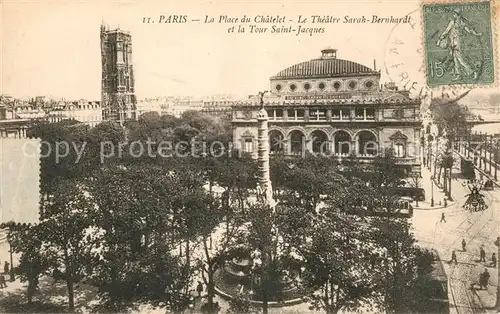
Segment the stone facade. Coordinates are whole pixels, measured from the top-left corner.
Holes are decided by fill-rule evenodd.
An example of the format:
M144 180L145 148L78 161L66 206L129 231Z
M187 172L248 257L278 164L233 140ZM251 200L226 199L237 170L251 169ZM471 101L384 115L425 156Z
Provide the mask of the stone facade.
M125 120L136 119L136 101L134 75L132 61L132 46L131 35L121 29L110 30L102 24L100 33L101 39L102 73L101 96L102 112L103 120L120 121L122 124Z
M81 99L83 100L68 102L59 102L52 106L51 111L47 113L47 118L52 119L53 122L58 121L66 119L73 119L93 127L102 122L102 109L99 101L94 102Z
M420 172L420 99L411 99L408 91L399 91L394 84L380 85L380 72L348 60L337 59L335 49L324 49L321 57L292 66L280 72L270 79L271 92L264 97L265 108L269 117L269 131L271 154L282 153L289 155L301 155L308 151L314 154L321 154L343 158L354 154L360 161L369 162L378 154L392 148L398 162L403 165L410 171ZM248 152L257 158L257 125L258 97L245 101L236 102L233 107L233 138L235 147Z

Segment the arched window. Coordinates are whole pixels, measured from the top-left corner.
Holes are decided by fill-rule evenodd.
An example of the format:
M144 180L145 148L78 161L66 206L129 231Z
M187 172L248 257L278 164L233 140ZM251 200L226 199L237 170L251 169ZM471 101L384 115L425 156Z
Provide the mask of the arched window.
M352 152L351 137L347 132L340 130L342 131L337 131L334 135L334 150L336 155L350 155Z
M358 146L358 151L357 153L361 156L367 156L365 155L373 156L377 154L378 152L378 144L377 140L375 136L372 132L366 131L362 131L358 134L357 138Z
M299 155L303 153L304 149L305 142L304 141L304 135L301 131L295 130L289 134L289 138L290 148L292 154Z
M328 137L325 132L319 130L315 130L317 131L312 132L311 137L312 145L312 149L314 153L327 154L329 154L330 150L330 145Z
M283 152L284 150L284 138L283 134L279 131L275 130L273 130L269 132L269 142L270 152L272 153L276 153Z

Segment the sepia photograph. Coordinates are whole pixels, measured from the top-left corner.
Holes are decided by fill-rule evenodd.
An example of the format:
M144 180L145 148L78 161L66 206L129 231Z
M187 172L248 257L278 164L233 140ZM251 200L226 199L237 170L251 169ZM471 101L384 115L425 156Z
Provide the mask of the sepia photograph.
M500 313L499 263L500 247L500 0L271 0L163 0L1 0L0 9L0 313L322 314L353 313L410 313L485 314Z

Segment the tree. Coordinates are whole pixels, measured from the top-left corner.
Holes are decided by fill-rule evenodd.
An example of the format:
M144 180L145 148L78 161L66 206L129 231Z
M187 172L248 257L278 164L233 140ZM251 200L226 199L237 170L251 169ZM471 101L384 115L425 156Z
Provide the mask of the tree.
M200 215L198 230L200 230L203 249L203 257L198 260L202 273L202 277L207 289L207 309L210 314L217 310L214 303L215 291L215 273L219 268L223 266L224 262L229 258L231 249L235 243L241 222L238 215L234 214L233 210L214 200L207 206L198 208ZM210 250L208 242L213 233L222 229L221 235L217 238L215 247ZM221 228L225 220L226 228Z
M78 156L73 148L73 144L79 147L83 145L82 139L88 131L88 128L80 126L76 120L64 120L57 123L49 123L45 122L35 124L26 132L30 138L37 138L44 142L45 145L41 145L41 156L47 156L40 159L41 170L40 191L43 197L47 197L51 192L53 184L60 178L65 179L82 175L82 169L78 167L77 162ZM69 153L66 157L63 155Z
M428 313L436 311L435 305L432 304L432 300L441 296L435 294L441 287L435 285L440 285L432 275L435 264L440 262L433 252L415 246L405 267L405 288L401 297L404 311L409 312Z
M361 218L343 213L327 210L316 218L316 223L313 228L309 228L309 244L300 249L306 259L304 277L305 281L313 291L310 296L312 308L317 310L322 309L329 313L337 313L341 310L356 311L362 306L369 306L371 301L377 294L377 282L376 269L370 265L370 260L366 254L376 247L369 242L368 231Z
M94 279L106 301L104 305L116 311L131 305L135 301L147 301L177 310L186 308L190 302L187 294L190 272L189 262L175 255L174 250L177 244L189 241L188 221L186 217L185 205L192 204L193 195L186 197L189 193L197 194L188 178L182 178L159 165L139 161L123 167L107 167L86 184L98 209L95 218L95 224L104 231L101 238L102 250L100 261L97 266ZM196 206L192 206L192 210L196 211Z
M440 104L433 102L430 107L433 119L437 125L439 130L441 130L438 135L441 135L442 131L446 131L446 135L450 144L455 139L463 135L469 134L469 127L466 121L474 116L469 110L467 106L460 105L456 99L455 101L449 102L445 104Z
M406 288L407 282L405 267L413 261L412 253L415 248L415 240L410 231L410 223L404 218L394 216L400 210L396 205L400 197L396 195L391 190L402 185L406 176L404 170L398 166L392 153L389 149L383 156L376 157L369 175L365 192L371 199L375 206L384 208L385 213L384 217L372 217L368 219L371 229L371 241L378 249L380 255L374 259L378 261L378 269L382 271L379 276L383 299L380 304L387 309L401 312L405 312L405 306L402 300L402 294Z
M229 308L226 313L229 314L239 314L243 313L248 314L256 314L260 313L260 309L249 301L249 296L238 296L229 301Z
M40 250L42 245L42 239L39 231L39 226L35 225L21 225L13 230L11 238L11 247L14 253L20 253L19 263L15 270L22 282L28 281L27 294L28 304L32 305L33 297L38 287L40 275L49 268L49 260L41 254Z
M125 137L125 133L121 126L110 122L104 122L91 129L86 125L82 124L75 120L65 120L55 123L50 123L44 122L33 125L28 131L29 137L41 139L44 143L41 147L41 169L40 191L43 199L51 197L53 187L59 180L84 178L93 173L93 170L101 168L101 157L109 152L104 149L113 149L112 153L109 158L105 158L106 162L114 162L120 158L118 151L119 144L123 144Z
M343 176L339 174L336 161L325 157L310 157L302 159L289 160L282 158L273 161L271 165L271 178L276 186L275 189L280 190L288 195L283 195L287 202L298 203L302 203L311 210L315 210L320 201L322 196L328 195L342 184L345 183Z
M257 203L250 207L245 219L247 223L245 233L242 234L240 239L241 243L247 243L249 251L252 251L256 249L258 252L260 263L253 261L254 264L252 274L254 276L260 277L261 286L256 288L256 293L262 300L262 314L268 314L268 302L272 299L273 295L279 298L279 289L277 279L277 268L280 256L278 253L277 231L274 227L277 220L275 212L266 203Z
M216 161L212 163L214 166L213 170L207 170L212 173L214 180L219 186L224 188L225 190L222 194L227 195L227 199L236 199L238 203L238 210L244 210L245 206L245 201L249 195L249 190L257 188L257 165L256 161L246 154L239 156L237 156L226 154L218 158L212 159L212 160Z
M410 177L411 181L411 185L416 189L419 189L422 179L422 177L420 173L412 173ZM416 207L418 207L419 195L418 193L416 197L415 196Z
M205 133L210 132L218 128L216 121L216 118L206 114L199 111L191 110L186 110L181 115L180 120L191 127L196 129L200 132Z
M174 128L178 125L179 121L180 120L176 117L172 115L161 115L160 118L163 128L169 128L173 129Z
M441 171L443 168L445 173L444 180L444 184L445 188L447 185L447 189L445 191L445 192L450 198L451 200L451 177L453 168L454 160L453 154L449 148L442 156L440 163L440 167L439 178L441 173Z
M84 187L78 182L66 180L61 180L55 186L51 200L42 204L44 214L38 226L42 240L41 251L51 262L51 268L60 272L67 285L70 311L74 311L74 286L86 276L90 274L96 261L99 245L98 236L99 232L92 227L92 219L93 205Z

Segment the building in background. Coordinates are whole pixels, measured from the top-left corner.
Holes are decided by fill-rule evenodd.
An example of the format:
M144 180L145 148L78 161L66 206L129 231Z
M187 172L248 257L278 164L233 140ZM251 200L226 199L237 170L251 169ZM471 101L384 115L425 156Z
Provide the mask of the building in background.
M137 117L140 117L142 114L150 112L155 112L159 114L160 115L162 115L162 105L164 105L166 100L165 99L161 97L156 97L158 98L149 98L143 99L138 101L136 106L137 110Z
M77 101L56 100L38 96L29 100L16 99L5 95L0 95L0 138L13 137L22 138L26 136L26 131L32 123L37 121L58 122L63 120L72 119L93 127L102 122L102 109L99 101L90 101L82 99Z
M237 100L242 100L233 96L227 95L220 95L216 96L206 97L203 101L203 105L202 112L213 116L220 117L224 117L229 116L230 118L232 107Z
M264 97L264 105L269 117L269 137L271 154L282 153L288 155L302 155L307 151L343 158L354 155L359 161L368 162L381 152L391 147L399 164L409 172L420 172L420 134L421 124L419 99L411 99L408 91L401 91L393 84L380 85L380 71L352 61L337 58L337 49L324 49L320 58L314 59L290 66L270 78L270 93ZM233 107L233 140L236 147L257 156L257 136L256 109L258 98L236 102Z
M119 121L121 123L130 119L136 119L136 106L135 85L132 58L132 43L131 36L128 32L118 29L111 30L102 23L100 32L101 44L102 68L101 97L102 114L103 120Z
M72 119L93 127L102 122L102 109L99 101L89 101L84 99L80 99L82 100L68 102L62 101L55 103L52 108L47 114L47 118L52 122L60 121L66 119Z
M137 115L138 117L143 114L149 112L156 112L160 115L171 115L176 117L180 117L183 112L190 110L201 111L203 107L203 102L201 99L197 99L190 97L181 97L165 96L167 97L148 98L141 100L137 101Z
M183 114L182 113L189 110L200 111L203 109L203 100L201 99L190 97L180 97L182 98L177 98L173 100L172 106L170 108L170 113L168 114L175 116L175 117L179 117Z

